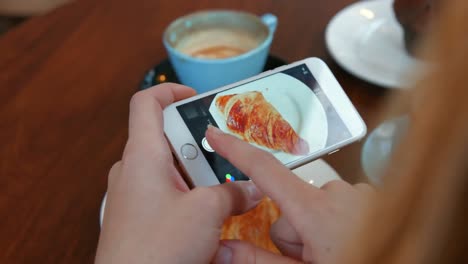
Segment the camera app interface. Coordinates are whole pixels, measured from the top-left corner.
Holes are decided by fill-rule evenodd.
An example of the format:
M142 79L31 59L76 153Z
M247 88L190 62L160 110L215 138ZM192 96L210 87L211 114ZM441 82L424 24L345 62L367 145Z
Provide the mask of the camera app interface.
M214 152L205 137L206 127L210 124L251 144L256 147L271 153L285 165L350 138L351 134L310 72L306 65L304 64L262 78L186 104L178 106L177 109L200 148L203 154L221 183L249 179L226 160Z

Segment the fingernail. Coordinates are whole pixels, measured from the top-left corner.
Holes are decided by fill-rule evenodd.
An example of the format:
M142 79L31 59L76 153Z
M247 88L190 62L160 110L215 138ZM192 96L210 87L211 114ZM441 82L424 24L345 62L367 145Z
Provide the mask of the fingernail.
M263 194L256 186L253 181L249 181L249 183L247 186L247 190L249 194L250 199L253 201L257 201L262 199L264 195Z
M232 251L230 248L226 246L221 243L219 247L213 262L215 264L228 264L232 263Z
M210 124L209 124L207 128L209 131L215 135L222 135L225 133L223 132L218 128Z

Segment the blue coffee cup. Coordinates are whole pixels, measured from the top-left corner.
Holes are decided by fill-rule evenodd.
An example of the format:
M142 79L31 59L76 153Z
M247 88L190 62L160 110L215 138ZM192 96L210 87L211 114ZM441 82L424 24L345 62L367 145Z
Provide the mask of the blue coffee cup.
M198 12L182 17L171 23L166 30L163 37L163 42L169 56L170 61L178 77L182 84L192 87L201 93L232 83L254 76L262 71L267 58L277 24L277 17L271 14L266 14L260 17L244 12L220 10ZM227 57L215 57L225 55L224 51L217 48L233 45L245 45L255 40L255 45L235 55ZM224 29L234 32L245 33L252 36L253 40L243 41L241 34L237 40L235 34L222 34ZM198 46L204 46L204 52L218 52L211 54L194 54ZM231 49L236 51L238 46ZM218 36L216 32L221 32Z

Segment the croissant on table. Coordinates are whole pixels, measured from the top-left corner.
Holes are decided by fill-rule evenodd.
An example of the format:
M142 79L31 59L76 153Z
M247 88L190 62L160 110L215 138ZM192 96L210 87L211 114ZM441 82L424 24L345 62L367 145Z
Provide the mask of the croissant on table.
M226 124L229 130L248 142L256 144L270 149L283 151L295 155L306 155L309 151L309 144L297 134L291 126L281 115L272 104L267 101L261 92L254 91L239 94L235 94L220 96L215 101L217 107L226 119Z

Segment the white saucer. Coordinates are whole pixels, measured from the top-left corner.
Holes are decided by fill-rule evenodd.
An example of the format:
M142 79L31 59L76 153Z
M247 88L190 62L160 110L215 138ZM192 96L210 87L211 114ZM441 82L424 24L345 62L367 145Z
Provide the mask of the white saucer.
M292 171L300 177L305 181L310 183L316 186L316 187L320 187L326 183L333 180L337 180L341 179L337 172L327 163L321 159L314 161L296 169ZM101 227L103 221L107 195L106 193L101 204L99 219Z
M414 74L418 74L417 70L422 66L422 62L410 56L405 49L404 44L403 30L394 15L392 6L393 0L370 0L355 3L345 8L335 15L329 23L326 30L326 44L329 51L339 65L352 74L371 83L388 88L405 88L410 87L412 82L410 77Z

